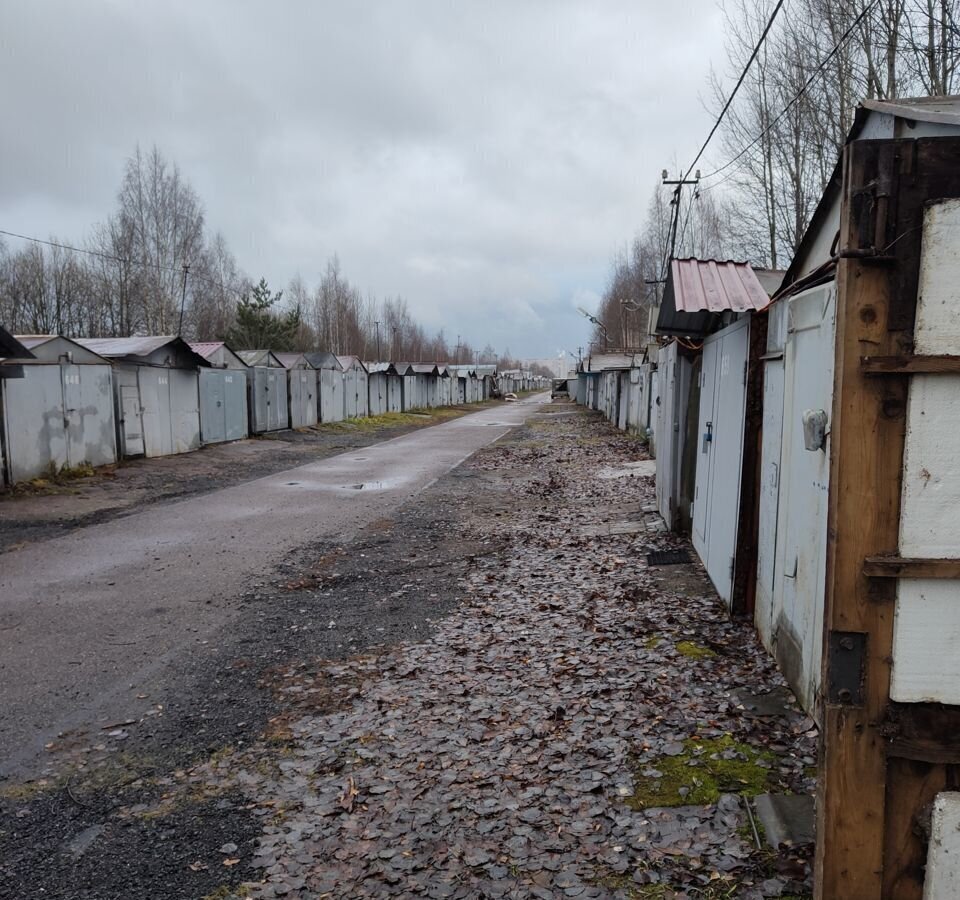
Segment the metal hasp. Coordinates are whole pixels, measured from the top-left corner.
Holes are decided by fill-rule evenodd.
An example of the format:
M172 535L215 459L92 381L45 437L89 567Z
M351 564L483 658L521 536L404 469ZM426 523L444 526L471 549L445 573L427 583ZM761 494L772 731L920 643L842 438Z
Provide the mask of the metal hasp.
M828 638L828 702L832 704L859 706L863 704L863 687L865 679L865 664L867 640L867 633L858 632L830 631Z

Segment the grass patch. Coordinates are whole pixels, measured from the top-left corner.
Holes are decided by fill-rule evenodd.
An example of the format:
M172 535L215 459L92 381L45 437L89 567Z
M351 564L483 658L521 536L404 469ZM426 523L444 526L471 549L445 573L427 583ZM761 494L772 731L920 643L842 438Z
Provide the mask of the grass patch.
M57 488L67 487L79 481L95 477L99 472L87 461L74 466L64 465L58 468L52 461L41 475L28 481L19 483L12 486L5 492L5 496L11 496L49 492L55 492ZM111 467L103 467L100 471L105 473L110 471Z
M737 742L727 735L718 739L685 741L683 752L675 756L666 756L637 768L634 773L635 793L625 801L632 809L641 810L653 807L672 807L684 805L707 805L716 803L722 793L735 793L754 797L771 787L771 773L775 757L768 751L760 751L747 744ZM657 775L643 775L645 770L654 770Z
M323 423L315 427L322 430L349 432L368 432L388 428L419 426L462 416L467 410L460 407L441 407L443 408L412 409L402 413L394 412L374 416L350 418L337 423Z
M717 655L713 650L690 641L680 641L675 646L676 650L682 655L688 658L699 660L712 658Z

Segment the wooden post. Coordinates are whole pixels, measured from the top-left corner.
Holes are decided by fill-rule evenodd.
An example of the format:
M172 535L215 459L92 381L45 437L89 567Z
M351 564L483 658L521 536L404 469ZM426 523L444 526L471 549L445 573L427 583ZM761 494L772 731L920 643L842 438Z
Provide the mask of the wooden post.
M913 371L957 371L952 356L923 361L912 355L924 203L931 199L960 196L959 140L955 137L912 140L851 142L845 150L837 281L836 360L831 436L823 671L823 717L817 811L816 898L826 900L921 900L929 805L937 792L960 783L960 707L890 702L894 617L898 579L913 574L948 577L957 571L957 560L898 560L908 382Z
M892 643L893 603L880 602L862 570L865 557L882 553L897 553L899 514L899 472L902 465L904 400L902 389L891 379L867 379L860 367L864 347L893 356L901 350L887 326L890 285L886 271L861 259L840 259L837 273L836 364L832 422L825 608L823 739L821 749L817 823L816 897L825 900L877 900L882 894L886 762L883 737L876 730L889 696L889 656ZM855 143L847 146L844 169L840 249L857 248L863 228L853 202L854 192L874 177L878 160L874 146ZM848 685L831 690L831 645L843 631L866 635L860 695Z

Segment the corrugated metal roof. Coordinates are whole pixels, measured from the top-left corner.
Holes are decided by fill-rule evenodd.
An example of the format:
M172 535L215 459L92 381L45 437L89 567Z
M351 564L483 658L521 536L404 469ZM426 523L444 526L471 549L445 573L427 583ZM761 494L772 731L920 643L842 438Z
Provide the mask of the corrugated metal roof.
M339 362L338 358L332 353L327 351L312 351L304 354L304 356L311 365L318 369L332 369L336 371L342 371L342 367Z
M628 352L614 353L592 354L585 360L583 371L588 372L598 372L615 369L627 369L642 365L642 354Z
M278 352L274 354L284 367L288 369L293 368L305 368L311 365L303 353L297 352Z
M245 350L237 351L237 354L247 365L257 367L270 367L283 368L282 363L272 351L264 349L257 350Z
M55 335L17 335L15 339L24 347L29 350L47 343L55 338Z
M907 119L943 124L960 125L960 96L925 96L910 98L899 98L893 101L863 100L860 105L866 109Z
M108 365L110 361L77 341L58 335L17 335L15 339L32 352L37 359L44 362L57 362L60 356L66 353L70 353L75 363L98 363Z
M211 355L224 346L224 342L188 342L191 349L195 352L208 359Z
M672 259L671 269L675 307L678 312L692 312L707 311L712 312L757 310L765 308L769 301L769 297L761 285L749 263L741 262L691 259Z
M337 359L341 367L345 371L351 368L364 368L363 362L357 357L353 355L337 355Z
M76 342L102 356L110 358L117 358L127 356L146 356L178 339L177 336L169 335L165 336L141 336L117 338L77 338Z

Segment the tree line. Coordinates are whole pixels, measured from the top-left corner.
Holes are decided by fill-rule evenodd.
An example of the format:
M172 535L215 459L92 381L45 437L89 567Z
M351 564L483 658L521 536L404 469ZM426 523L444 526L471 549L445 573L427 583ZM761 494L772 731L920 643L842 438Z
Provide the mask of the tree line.
M723 122L699 183L682 191L677 210L674 255L741 259L760 267L785 270L793 256L838 161L858 104L864 99L893 100L906 97L950 95L960 88L960 0L793 0L781 9ZM658 302L670 249L675 197L672 190L658 184L636 236L615 256L596 317L603 325L594 327L595 346L618 345L646 328L649 307ZM773 0L726 0L723 7L727 72L709 75L708 106L717 115L759 40L774 8Z
M177 334L194 341L228 340L236 349L325 350L341 355L412 361L500 363L503 368L519 367L519 362L489 346L474 348L464 339L453 341L443 330L432 335L416 320L402 296L381 299L365 294L346 278L336 255L328 261L318 284L312 288L297 274L284 290L272 290L263 278L256 283L240 268L222 233L209 229L201 199L179 169L155 147L147 153L138 148L125 164L115 210L77 246L51 236L49 243L27 243L17 250L0 241L0 320L11 332L91 337L112 337L136 334Z

